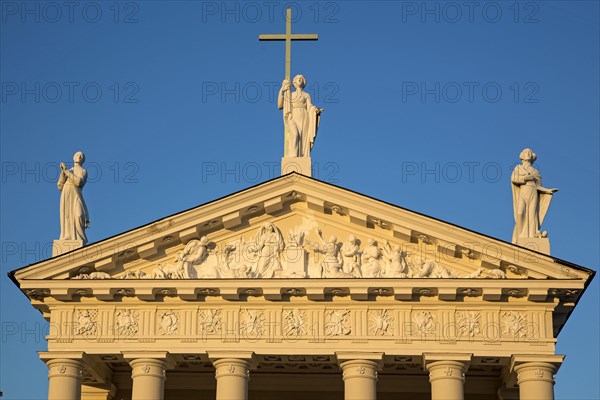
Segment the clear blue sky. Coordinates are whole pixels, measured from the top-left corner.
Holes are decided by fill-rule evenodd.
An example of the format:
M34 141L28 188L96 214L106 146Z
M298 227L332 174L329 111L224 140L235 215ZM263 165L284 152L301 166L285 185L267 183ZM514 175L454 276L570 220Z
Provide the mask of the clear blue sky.
M45 397L47 370L34 351L46 349L43 320L6 276L6 272L48 257L52 240L59 236L57 174L58 162L71 160L74 151L85 150L90 180L84 192L91 215L90 241L97 241L277 176L282 149L282 120L273 97L284 74L284 44L258 41L257 34L284 32L283 2L236 2L148 1L130 2L41 2L1 1L1 230L1 359L0 388L9 399L35 399ZM546 221L554 256L594 269L599 266L599 7L597 1L465 2L360 1L330 2L296 1L295 32L320 34L320 41L296 43L293 47L292 74L304 73L314 102L325 109L313 157L317 178L505 240L510 240L513 223L509 175L523 147L533 147L546 186L558 188ZM599 292L596 278L559 336L557 351L568 355L557 377L556 393L559 399L599 399Z

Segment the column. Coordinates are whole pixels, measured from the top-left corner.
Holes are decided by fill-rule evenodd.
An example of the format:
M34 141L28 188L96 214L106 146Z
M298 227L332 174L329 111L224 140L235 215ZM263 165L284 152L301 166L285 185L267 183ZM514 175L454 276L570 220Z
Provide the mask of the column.
M336 353L339 364L343 371L344 389L344 396L345 400L376 400L377 396L377 383L378 377L377 372L382 368L383 353L347 352L349 353Z
M83 368L83 352L39 352L40 358L45 362L49 369L48 376L49 383L48 400L81 400L81 384Z
M130 363L132 370L132 400L164 400L164 383L166 379L166 370L174 367L175 363L167 352L123 352L123 357Z
M470 363L471 354L435 354L429 353L423 355L423 360L426 368L429 372L429 379L431 386L432 400L460 400L464 399L464 389L465 375Z
M527 355L525 356L513 356L511 364L512 369L517 375L517 381L519 388L520 400L554 400L554 377L565 356L556 355L552 356L545 356Z
M215 376L217 383L216 396L216 400L247 400L248 396L248 383L250 379L250 369L255 367L254 353L250 352L235 352L221 351L219 352L209 352L209 356L216 370Z

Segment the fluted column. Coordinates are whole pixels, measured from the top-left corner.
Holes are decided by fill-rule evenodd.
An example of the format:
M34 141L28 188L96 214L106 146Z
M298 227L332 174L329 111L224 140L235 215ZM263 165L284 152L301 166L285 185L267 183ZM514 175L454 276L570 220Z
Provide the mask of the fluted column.
M223 351L221 352L210 352L209 356L216 370L215 376L217 383L216 396L216 400L246 400L248 397L248 383L250 379L250 370L255 365L253 353L245 352L231 352Z
M383 353L350 352L344 353L336 353L338 362L343 371L344 391L344 396L345 400L376 400L377 396L377 388L378 372L382 366Z
M166 352L124 352L123 356L130 363L132 370L132 400L164 400L164 383L166 379L166 370L173 367L175 364Z
M554 377L564 358L565 357L559 355L549 356L540 356L532 355L530 356L514 356L511 365L513 370L517 376L517 383L519 387L520 400L554 400Z
M38 356L45 362L49 369L48 376L49 383L48 400L81 400L81 386L83 367L83 357L84 353L80 352L40 352Z
M431 386L432 400L460 400L464 399L464 385L466 372L468 369L471 357L471 354L433 354L429 353L423 355L425 367L429 372L429 379Z

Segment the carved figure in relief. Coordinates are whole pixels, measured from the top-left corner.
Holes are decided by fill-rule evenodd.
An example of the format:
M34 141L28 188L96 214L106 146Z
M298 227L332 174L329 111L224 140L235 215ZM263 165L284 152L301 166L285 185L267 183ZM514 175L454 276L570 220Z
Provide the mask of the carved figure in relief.
M208 334L215 334L221 331L221 311L217 309L210 309L201 312L202 323L203 331Z
M220 278L228 278L247 277L247 274L242 276L243 271L247 270L246 265L236 265L231 263L232 254L237 250L237 244L228 244L221 252L217 251L218 264L215 269L215 273L216 272Z
M171 311L167 311L161 315L160 320L159 331L161 335L172 335L176 333L179 327L178 322L178 316L175 312Z
M515 167L511 176L515 225L512 242L516 244L519 238L538 238L547 236L547 232L541 232L540 229L550 204L553 194L559 189L555 188L548 189L542 186L542 180L539 171L532 166L538 156L529 148L525 148L520 154L522 164Z
M110 279L112 278L110 274L104 272L94 271L90 273L84 273L86 272L81 273L78 275L71 278L72 279Z
M406 253L402 251L401 245L396 245L393 249L388 241L386 241L385 246L381 249L385 257L389 263L384 275L391 278L407 278L409 270L407 261L406 260Z
M276 273L282 272L282 266L280 260L280 255L286 246L281 231L272 223L268 222L263 225L256 234L252 251L258 255L258 260L253 270L253 275L258 278L273 278Z
M92 335L96 333L97 325L96 318L97 314L97 310L80 310L78 313L77 324L76 322L75 333L81 335Z
M73 156L74 166L69 170L64 163L60 163L61 172L57 184L58 188L61 192L60 203L60 225L61 227L60 240L80 240L86 245L87 239L85 229L89 227L90 220L88 210L82 192L87 180L87 173L83 166L85 160L85 156L83 152L79 151Z
M371 324L371 328L374 335L381 336L391 334L391 325L392 317L388 314L388 310L377 310L370 313Z
M323 109L318 108L313 105L309 94L303 91L306 84L304 76L300 75L296 75L293 80L293 85L297 91L291 92L291 85L288 79L284 80L278 95L278 108L283 109L284 121L288 142L288 148L284 151L286 157L309 157L316 138L321 113Z
M362 277L361 266L361 257L362 253L359 242L353 235L350 235L347 242L343 244L342 250L343 262L343 269L344 273L353 275L353 277L360 278Z
M150 277L143 271L135 271L127 270L123 276L121 276L121 279L149 279Z
M482 274L484 272L484 268L478 268L473 272L462 277L469 279L479 278Z
M130 336L136 334L138 331L138 324L137 320L138 314L132 310L128 309L129 310L120 310L116 312L115 322L116 330L119 335L126 335Z
M481 316L480 312L472 311L467 311L463 312L457 312L457 331L459 336L465 335L473 338L477 334L481 334L480 324Z
M453 274L447 269L441 266L432 260L426 260L420 257L416 257L414 263L415 273L415 277L420 278L454 278Z
M197 272L194 267L202 264L208 258L208 239L206 236L202 236L200 240L194 239L189 241L186 245L184 249L176 254L175 262L177 263L178 269L182 271L183 278L197 278Z
M487 272L495 279L505 279L507 278L506 274L503 270L499 269L493 269Z
M327 278L336 278L351 277L351 275L344 273L342 269L343 261L340 250L341 244L337 242L336 236L331 235L329 241L325 241L322 235L322 231L317 228L317 233L320 240L321 244L316 244L314 248L314 252L324 254L324 258L321 263L322 277Z
M185 274L182 265L159 264L157 268L155 269L154 274L154 279L183 279Z
M349 321L350 310L331 310L326 313L325 334L328 336L335 336L348 335L351 331L351 327Z
M504 328L501 335L510 335L514 337L518 337L522 338L527 337L527 319L525 314L517 312L509 311L502 314L504 318Z
M262 336L263 330L264 314L262 310L244 310L244 321L241 326L243 330L246 335L258 336Z
M363 277L368 278L380 278L382 275L382 255L381 251L377 245L376 241L372 239L368 239L366 248L362 252L361 264L362 268L362 273Z
M284 330L284 336L289 337L293 337L300 336L307 333L304 327L305 323L305 314L295 308L294 310L288 310L284 311L284 317L285 321Z
M429 332L435 329L434 319L432 313L429 311L416 311L413 316L413 320L418 330L423 333Z

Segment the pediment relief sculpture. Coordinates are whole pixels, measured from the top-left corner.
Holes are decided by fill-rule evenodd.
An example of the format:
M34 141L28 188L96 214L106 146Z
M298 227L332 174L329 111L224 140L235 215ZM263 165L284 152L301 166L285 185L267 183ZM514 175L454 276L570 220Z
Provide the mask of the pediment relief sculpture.
M498 268L455 267L451 261L435 260L433 255L425 256L422 252L409 250L400 242L392 243L387 240L378 240L371 237L361 240L358 234L350 233L346 242L339 241L335 234L330 234L326 240L323 229L316 221L305 219L300 225L288 230L287 240L280 229L274 222L264 222L256 229L231 239L213 242L206 236L190 240L169 261L168 257L149 267L135 271L128 269L114 276L106 272L93 271L88 267L80 268L79 274L70 279L161 279L165 280L182 279L232 279L313 278L427 278L507 279L507 270L513 278L528 278L525 270L513 265L506 266L505 270Z

